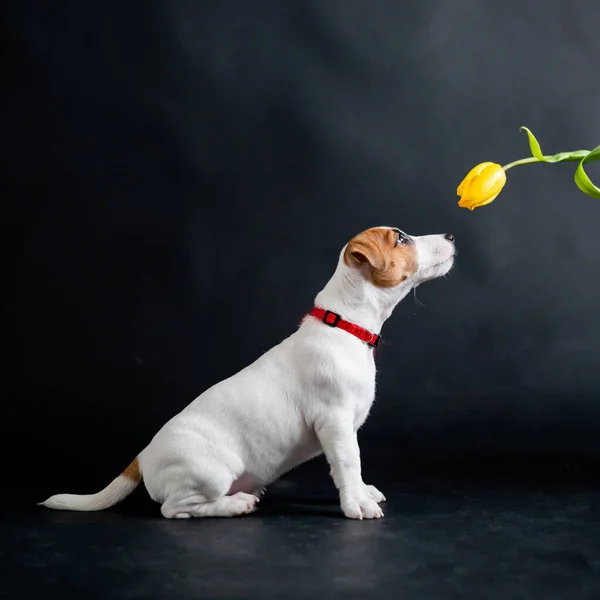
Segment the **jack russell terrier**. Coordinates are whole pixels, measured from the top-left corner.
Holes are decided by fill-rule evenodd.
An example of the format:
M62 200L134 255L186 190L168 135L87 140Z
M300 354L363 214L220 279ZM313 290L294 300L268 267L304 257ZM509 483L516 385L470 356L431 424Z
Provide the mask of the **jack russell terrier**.
M90 511L106 509L126 498L143 479L151 499L160 503L165 518L230 517L253 513L265 487L293 468L324 453L346 518L371 519L384 516L379 504L386 500L380 490L363 482L357 431L364 423L374 400L376 372L373 352L380 339L379 331L398 303L419 284L448 274L453 264L455 252L454 237L449 234L410 236L396 228L378 227L361 232L342 249L334 275L316 297L315 307L303 320L297 331L238 373L208 389L162 427L149 444L122 473L103 490L93 495L54 495L41 504L52 509Z

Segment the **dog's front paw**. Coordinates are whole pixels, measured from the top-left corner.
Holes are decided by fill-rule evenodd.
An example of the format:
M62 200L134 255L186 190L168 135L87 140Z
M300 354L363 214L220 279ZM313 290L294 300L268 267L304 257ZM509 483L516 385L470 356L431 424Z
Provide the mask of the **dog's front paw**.
M341 507L344 514L347 518L362 520L363 519L376 519L384 516L383 512L378 504L366 491L355 494L343 494L341 497Z
M378 503L386 502L386 497L374 486L365 484L365 489L368 496Z

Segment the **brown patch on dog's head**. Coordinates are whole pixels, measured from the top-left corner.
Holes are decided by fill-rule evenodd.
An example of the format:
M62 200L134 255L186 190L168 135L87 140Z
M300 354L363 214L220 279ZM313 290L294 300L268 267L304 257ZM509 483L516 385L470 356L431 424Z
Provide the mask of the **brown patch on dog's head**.
M136 457L127 468L123 471L122 475L131 480L135 482L141 481L142 477L140 469L139 462L138 458Z
M398 230L385 228L371 228L354 237L348 244L343 257L344 262L348 267L360 268L368 279L376 286L382 288L391 288L398 285L416 273L417 265L416 248L408 236L403 237L404 243L398 243L399 235L403 236Z

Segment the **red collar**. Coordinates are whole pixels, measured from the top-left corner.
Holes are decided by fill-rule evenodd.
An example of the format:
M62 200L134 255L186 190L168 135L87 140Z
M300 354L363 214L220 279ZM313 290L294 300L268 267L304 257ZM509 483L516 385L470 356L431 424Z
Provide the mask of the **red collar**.
M327 325L334 328L339 328L353 335L373 348L377 347L381 340L381 336L359 326L342 319L340 315L331 311L316 307L314 307L309 315L317 318Z

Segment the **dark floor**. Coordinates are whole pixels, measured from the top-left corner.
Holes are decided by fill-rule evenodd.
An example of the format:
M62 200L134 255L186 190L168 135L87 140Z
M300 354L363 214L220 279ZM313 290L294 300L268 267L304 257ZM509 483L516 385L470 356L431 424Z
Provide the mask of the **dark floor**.
M0 596L8 598L50 597L73 598L168 598L391 598L405 600L469 599L502 600L598 600L600 596L600 485L519 481L495 478L449 482L438 478L382 483L381 479L371 481L388 495L384 520L357 522L342 519L329 482L319 477L307 484L296 478L278 483L260 505L260 511L244 519L167 521L159 517L158 506L148 501L141 489L117 511L98 513L63 513L42 509L4 510L0 522Z

